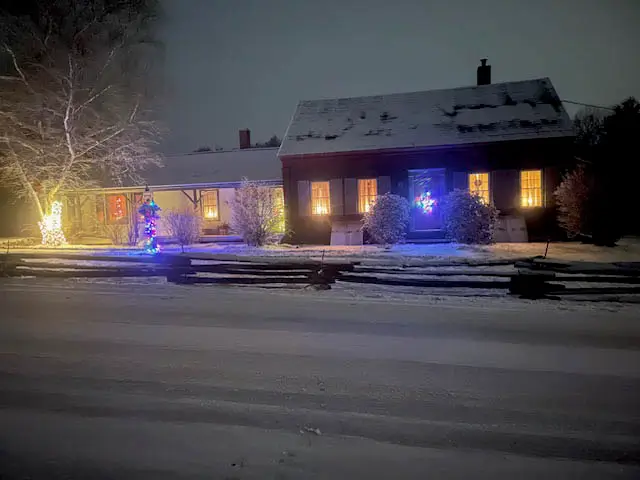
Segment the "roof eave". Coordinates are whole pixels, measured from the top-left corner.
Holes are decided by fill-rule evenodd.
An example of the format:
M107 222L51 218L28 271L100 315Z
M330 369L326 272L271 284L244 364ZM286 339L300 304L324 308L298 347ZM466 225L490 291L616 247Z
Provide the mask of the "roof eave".
M472 148L481 145L486 145L503 143L542 140L542 141L563 138L572 138L575 136L573 132L566 131L561 134L537 137L513 139L504 139L492 141L473 142L456 144L438 145L418 145L399 147L368 149L360 149L326 152L311 153L291 154L284 154L279 157L282 159L290 159L312 157L320 157L360 155L373 154L385 152L396 153L400 153L422 151L435 151L449 149L453 149Z

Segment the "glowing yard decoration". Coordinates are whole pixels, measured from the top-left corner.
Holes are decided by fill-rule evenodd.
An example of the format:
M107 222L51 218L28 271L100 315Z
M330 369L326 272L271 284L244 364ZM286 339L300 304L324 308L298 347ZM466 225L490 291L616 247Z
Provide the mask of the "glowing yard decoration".
M433 198L430 191L426 191L419 196L415 200L415 205L422 210L423 214L431 215L435 206L437 205L437 200Z
M45 215L42 221L38 223L41 231L42 239L42 244L48 246L59 246L67 243L62 228L62 203L58 201L54 201L51 206L51 213Z
M145 202L138 211L143 217L145 222L144 233L147 238L144 245L144 249L148 253L154 254L159 252L160 248L157 241L157 221L159 218L159 213L160 209L151 197L149 190L145 190L146 197Z

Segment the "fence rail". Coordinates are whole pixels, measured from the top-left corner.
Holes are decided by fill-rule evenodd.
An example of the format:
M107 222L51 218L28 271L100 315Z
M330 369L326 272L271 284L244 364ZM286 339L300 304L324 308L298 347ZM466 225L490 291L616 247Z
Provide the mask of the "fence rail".
M166 277L169 282L185 284L264 285L322 285L328 288L336 282L371 284L410 287L435 288L501 289L526 298L544 298L582 294L586 295L609 294L625 295L640 294L640 263L602 264L573 262L569 263L554 262L539 258L523 260L484 262L473 264L438 263L419 266L380 266L362 265L358 262L328 261L275 257L245 257L233 255L206 254L111 255L68 254L63 252L43 253L11 253L0 256L0 276L33 276L65 278L82 277L96 278L113 277ZM509 271L495 271L477 268L503 266L513 266Z

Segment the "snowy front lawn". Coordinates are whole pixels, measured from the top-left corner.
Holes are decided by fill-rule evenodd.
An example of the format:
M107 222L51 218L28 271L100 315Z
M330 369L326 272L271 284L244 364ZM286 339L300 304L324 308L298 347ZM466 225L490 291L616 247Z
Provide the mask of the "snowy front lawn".
M224 245L214 244L200 245L189 247L187 252L232 254L241 256L302 258L315 259L328 258L333 260L362 261L369 263L380 263L418 265L436 263L472 264L487 261L513 260L545 255L546 243L502 243L485 246L474 246L451 243L435 244L414 244L406 243L387 249L375 245L355 246L304 246L274 245L257 248L248 247L241 244ZM570 242L550 244L547 255L549 259L565 261L612 262L627 262L640 261L640 237L620 240L619 246L612 248ZM179 252L177 247L164 247L163 252Z
M283 257L301 259L327 259L349 261L363 261L367 263L396 265L400 264L417 265L436 263L471 264L489 261L513 260L544 255L546 243L502 243L486 246L473 246L450 243L436 244L403 244L387 249L372 245L358 246L306 246L272 245L259 248L238 244L225 244L209 243L194 245L186 248L187 253L229 254L241 256L264 257ZM549 259L563 261L614 262L640 262L640 238L627 238L620 241L616 248L600 247L573 242L551 243L547 255ZM10 253L33 252L48 253L54 251L73 253L125 256L140 255L140 249L131 247L93 246L69 245L62 249L34 248L11 248ZM166 253L180 253L181 249L175 245L162 245L162 251Z

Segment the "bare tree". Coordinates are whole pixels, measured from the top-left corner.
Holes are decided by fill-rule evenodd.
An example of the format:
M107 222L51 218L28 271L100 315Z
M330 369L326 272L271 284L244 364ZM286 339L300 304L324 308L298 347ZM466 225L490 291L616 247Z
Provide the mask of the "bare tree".
M168 232L178 243L181 247L182 252L184 253L184 246L191 245L196 243L200 240L201 232L201 217L197 212L192 209L185 209L183 210L171 210L166 214L164 219Z
M140 182L140 173L147 165L159 163L159 158L151 151L160 133L148 110L144 78L147 67L140 61L146 49L144 31L145 14L137 14L123 7L115 8L113 0L93 0L81 2L66 0L50 0L47 8L35 18L7 17L0 28L0 171L4 184L9 186L20 196L31 198L43 219L56 197L62 191L93 186L106 181L121 185L127 178ZM66 12L64 18L55 14L60 11Z
M605 117L601 110L591 109L583 109L577 113L574 119L574 125L576 152L578 159L584 162L591 162L593 156L601 144L604 134L604 127Z
M231 229L242 235L245 242L251 246L261 246L270 240L277 232L283 213L278 203L274 189L259 182L243 179L242 184L236 191L230 203L232 215L231 220Z

